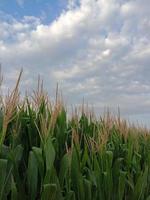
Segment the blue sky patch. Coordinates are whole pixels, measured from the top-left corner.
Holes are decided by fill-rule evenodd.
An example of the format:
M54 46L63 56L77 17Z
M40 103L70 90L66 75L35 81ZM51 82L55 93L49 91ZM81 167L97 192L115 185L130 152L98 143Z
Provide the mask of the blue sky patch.
M23 18L23 16L32 16L39 17L42 19L43 23L49 23L58 17L62 11L62 10L66 9L67 4L67 0L23 0L1 0L0 3L0 11L1 11L10 15L11 15L17 19Z

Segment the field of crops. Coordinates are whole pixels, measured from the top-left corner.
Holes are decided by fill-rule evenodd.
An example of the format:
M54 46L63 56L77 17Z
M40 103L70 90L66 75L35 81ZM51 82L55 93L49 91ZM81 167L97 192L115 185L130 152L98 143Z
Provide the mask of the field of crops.
M74 109L72 116L68 119L66 110L57 93L55 103L51 103L40 84L37 89L32 95L23 99L19 100L19 96L18 85L20 80L19 76L15 89L5 98L1 96L0 129L0 200L10 199L13 200L23 199L32 200L121 200L150 200L150 135L147 129L129 125L119 117L114 117L107 112L103 117L97 118L83 106L81 111Z

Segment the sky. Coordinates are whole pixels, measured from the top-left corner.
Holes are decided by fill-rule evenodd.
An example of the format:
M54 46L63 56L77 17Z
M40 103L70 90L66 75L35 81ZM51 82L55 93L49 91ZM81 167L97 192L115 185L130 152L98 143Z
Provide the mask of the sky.
M0 0L0 60L4 77L3 90L6 91L13 85L21 68L24 70L21 85L21 91L31 90L36 86L38 74L43 78L46 90L52 95L58 82L60 88L63 92L64 99L68 105L80 105L83 99L90 105L94 106L96 112L101 113L106 106L114 111L120 108L121 115L126 118L136 122L137 120L144 125L150 126L150 0L10 0Z

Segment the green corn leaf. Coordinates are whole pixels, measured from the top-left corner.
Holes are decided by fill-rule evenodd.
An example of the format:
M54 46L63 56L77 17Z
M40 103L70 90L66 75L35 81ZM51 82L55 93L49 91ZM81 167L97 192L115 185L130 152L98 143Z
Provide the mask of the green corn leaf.
M39 173L41 177L41 183L43 181L44 175L44 164L42 152L42 149L37 147L32 147L33 152L37 161L38 169L39 169Z
M141 198L141 196L143 196L145 188L147 184L148 169L148 167L145 167L144 173L141 172L136 183L133 194L133 198L131 199L136 200L140 200Z
M119 186L118 190L119 200L123 200L125 189L126 176L126 172L120 171L119 182Z
M65 177L67 178L69 177L66 177L68 171L70 166L70 155L69 154L65 154L62 159L61 162L60 166L59 179L61 187L63 186Z
M107 168L110 169L111 169L112 165L113 157L113 152L111 151L106 151L107 159Z
M128 140L129 140L128 143L127 156L126 160L127 162L127 166L129 170L130 167L132 162L133 150L133 142L131 136L130 136Z
M63 199L62 194L62 189L61 189L59 180L56 169L53 167L52 172L52 174L50 178L51 178L51 184L56 184L57 185L57 189L55 198L61 200Z
M52 182L50 180L53 167L55 158L55 150L52 143L51 138L52 137L49 137L45 144L44 149L45 156L46 162L46 174L44 180L44 184L48 184Z
M150 194L146 199L146 200L150 200Z
M106 174L108 175L104 176L105 178L106 185L105 189L107 196L107 198L108 200L111 199L113 186L112 173L112 167L113 155L112 151L106 151Z
M54 163L55 157L55 150L52 143L51 138L50 136L46 142L45 147L44 145L44 149L46 160L46 170L51 170Z
M5 192L4 193L4 188L7 172L7 160L4 159L0 159L0 200L3 200Z
M91 186L91 182L89 180L85 179L84 180L84 187L85 199L88 200L92 200Z
M2 147L1 153L1 157L4 159L8 159L8 157L10 153L10 148L7 146L3 144Z
M16 183L15 184L14 179L12 176L11 187L11 200L18 200L17 190Z
M28 163L27 176L28 187L29 195L30 199L33 200L36 198L37 192L38 175L38 168L36 159L33 152L31 151L30 151Z
M113 185L114 191L117 191L113 194L115 195L113 196L117 198L118 194L117 192L118 190L118 185L120 173L121 168L122 170L122 165L124 164L122 164L124 159L122 158L117 158L114 162L112 170L113 178Z
M23 148L22 145L17 145L17 146L12 153L12 161L15 163L19 162L21 160L23 152Z
M67 195L66 196L65 200L77 200L75 199L75 195L74 191L69 191Z
M84 150L81 164L82 168L87 164L85 163L89 163L90 161L89 162L90 158L89 160L88 148L89 147L85 146Z
M127 180L126 181L129 187L133 192L134 190L134 181L132 176L130 176L132 175L128 173L127 176Z
M41 195L41 200L58 200L55 198L56 194L57 188L56 184L44 184L43 188L42 197Z
M80 171L80 165L78 156L77 151L77 150L78 149L74 148L72 153L71 168L71 177L73 186L73 190L74 190L77 196L76 198L80 199L84 199L84 193L83 180L82 175Z

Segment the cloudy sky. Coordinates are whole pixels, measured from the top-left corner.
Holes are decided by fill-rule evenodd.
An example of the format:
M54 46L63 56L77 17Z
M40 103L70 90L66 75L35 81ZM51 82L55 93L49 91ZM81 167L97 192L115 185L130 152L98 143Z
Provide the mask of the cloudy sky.
M119 105L122 115L133 120L138 120L143 123L149 125L150 119L150 0L10 0L0 0L0 60L5 78L3 88L6 91L8 87L11 87L15 80L20 68L24 68L23 80L21 84L22 91L33 88L37 79L39 73L44 80L46 89L52 94L56 87L56 83L58 82L65 98L68 104L81 104L84 96L85 101L94 106L97 112L102 111L104 107L109 107L116 110Z

